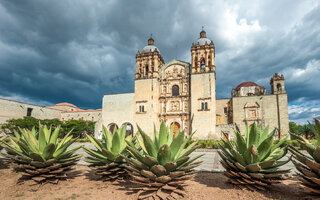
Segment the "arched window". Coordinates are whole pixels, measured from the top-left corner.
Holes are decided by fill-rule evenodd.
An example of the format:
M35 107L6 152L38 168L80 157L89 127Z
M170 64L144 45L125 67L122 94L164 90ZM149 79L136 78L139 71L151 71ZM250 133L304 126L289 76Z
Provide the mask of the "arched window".
M204 110L204 103L201 103L201 110Z
M203 58L200 59L201 70L205 70L205 59Z
M178 96L179 94L179 86L175 85L173 85L172 88L172 96Z
M208 105L206 101L205 104L205 110L208 110Z
M277 84L277 91L280 92L281 90L281 84Z

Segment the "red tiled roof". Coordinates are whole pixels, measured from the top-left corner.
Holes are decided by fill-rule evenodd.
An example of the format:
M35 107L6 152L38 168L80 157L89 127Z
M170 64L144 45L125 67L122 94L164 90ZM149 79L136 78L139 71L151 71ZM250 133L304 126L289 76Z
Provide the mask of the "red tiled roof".
M65 103L59 103L53 106L67 106L71 107L78 108L78 107L72 104L64 102Z
M248 82L244 82L240 84L236 87L236 90L238 90L243 87L258 86L260 85L257 85L257 84L253 82L247 81Z

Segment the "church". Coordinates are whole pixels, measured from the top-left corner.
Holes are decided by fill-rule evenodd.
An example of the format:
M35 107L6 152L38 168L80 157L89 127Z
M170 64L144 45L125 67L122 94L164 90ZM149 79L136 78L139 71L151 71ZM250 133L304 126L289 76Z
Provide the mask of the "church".
M287 96L284 83L284 76L276 73L270 79L271 94L267 94L266 88L253 82L242 82L231 91L231 98L221 99L216 99L216 84L215 47L213 41L206 37L206 32L202 30L199 37L191 46L191 59L190 63L185 61L175 60L165 63L160 51L156 46L153 38L148 38L148 44L142 50L137 52L136 58L135 88L134 93L104 95L102 104L102 112L100 120L96 124L96 137L104 125L110 131L123 125L127 125L127 133L132 134L136 133L136 123L147 133L151 135L153 133L154 125L158 128L161 122L165 121L168 127L174 125L174 131L183 130L189 134L195 131L194 139L219 139L224 136L223 133L232 139L234 124L238 125L240 130L244 130L245 126L256 122L264 127L269 125L271 129L278 128L277 137L281 137L289 132L288 109Z

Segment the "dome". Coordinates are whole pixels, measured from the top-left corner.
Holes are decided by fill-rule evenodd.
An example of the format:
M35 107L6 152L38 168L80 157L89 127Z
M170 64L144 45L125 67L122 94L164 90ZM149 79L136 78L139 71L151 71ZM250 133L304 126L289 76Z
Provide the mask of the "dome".
M145 46L142 50L142 51L147 52L152 51L150 52L154 52L156 48L159 53L160 53L160 52L156 46L152 45L149 45Z
M240 84L236 87L236 90L238 90L243 87L258 86L260 85L257 85L257 84L253 82L247 81L248 82L244 82Z
M211 44L212 41L206 37L206 33L203 29L200 33L200 37L195 43L195 45L199 45L198 44L201 46L205 45L207 43L208 45Z
M201 46L205 45L206 42L208 45L212 42L210 39L206 38L199 38L195 43L195 45L199 44Z
M154 39L152 38L152 34L151 36L148 40L148 45L143 48L142 51L147 52L151 52L149 51L153 52L157 49L158 52L160 53L159 49L154 45Z

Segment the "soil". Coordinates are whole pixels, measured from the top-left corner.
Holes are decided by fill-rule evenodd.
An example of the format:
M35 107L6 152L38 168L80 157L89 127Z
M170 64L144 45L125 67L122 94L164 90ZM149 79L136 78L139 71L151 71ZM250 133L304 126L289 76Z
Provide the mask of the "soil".
M69 179L61 181L57 184L34 185L32 181L27 181L18 184L18 181L21 175L12 171L11 169L5 168L0 169L0 178L1 182L0 191L0 199L5 200L9 199L38 200L42 199L49 200L54 200L89 199L128 200L137 199L137 194L130 191L129 188L133 187L134 185L125 181L119 182L104 182L98 179L87 166L78 165L73 172L68 175ZM246 190L242 190L226 182L227 178L220 173L199 172L193 180L189 181L186 190L188 196L183 199L202 200L208 200L213 199L218 200L233 199L231 200L240 199L288 199L292 200L299 199L317 199L317 196L312 196L303 189L296 176L277 184L273 185L269 191L263 192L254 192Z

